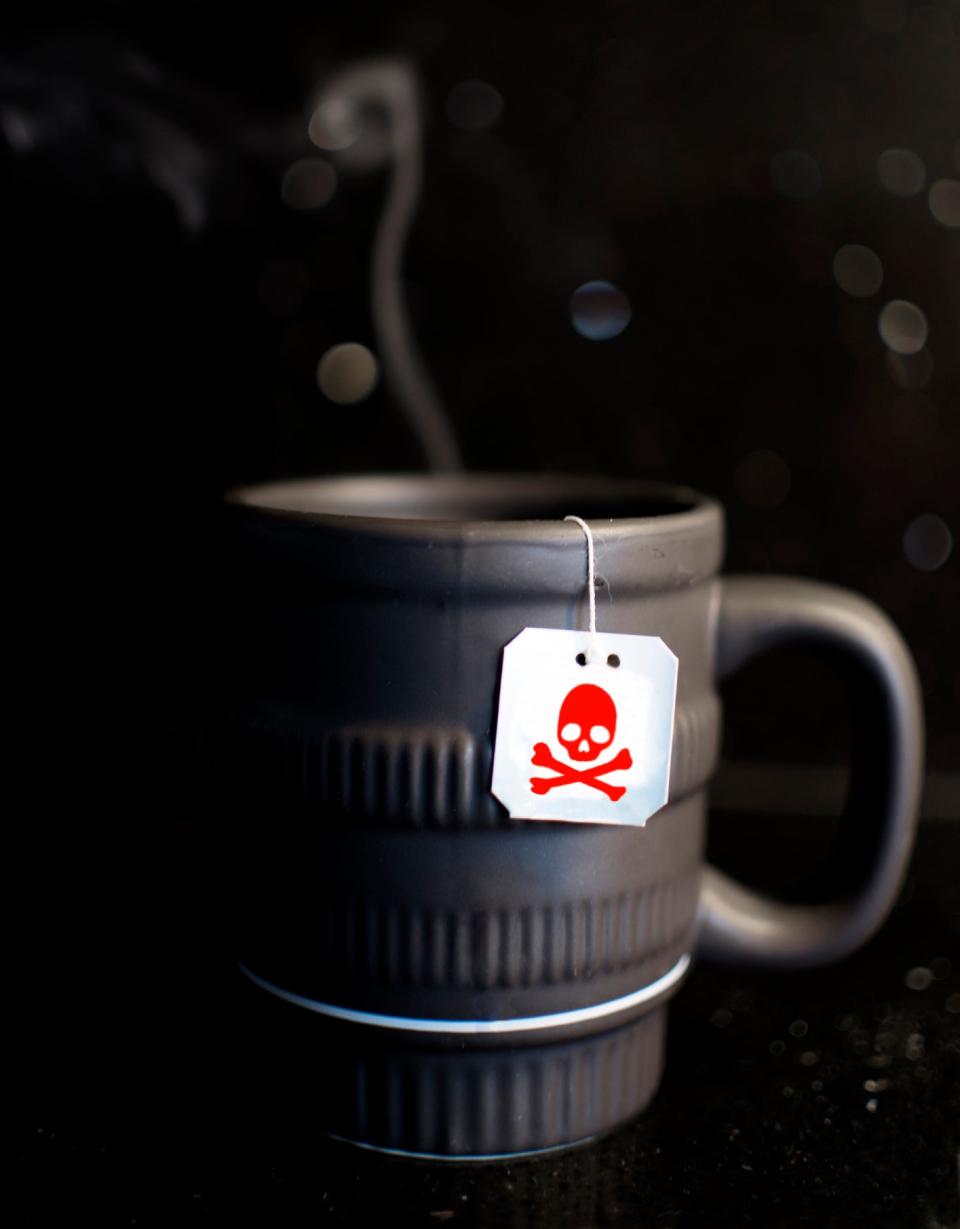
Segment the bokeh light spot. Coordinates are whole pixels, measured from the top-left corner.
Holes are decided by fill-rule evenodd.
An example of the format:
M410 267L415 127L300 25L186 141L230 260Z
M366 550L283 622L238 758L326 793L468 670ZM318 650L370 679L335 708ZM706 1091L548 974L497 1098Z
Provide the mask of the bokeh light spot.
M883 268L880 259L870 248L857 244L848 244L838 249L833 262L833 271L837 284L850 295L857 297L868 297L878 292L883 280Z
M478 80L465 80L453 87L446 99L446 113L451 123L464 130L475 131L491 127L499 118L503 109L503 100L501 95L491 84Z
M578 288L571 297L570 310L573 326L579 334L589 340L609 340L621 334L630 322L631 316L630 302L625 293L610 282L599 280L586 283Z
M359 107L350 99L342 96L335 96L325 100L314 111L308 124L308 134L311 140L318 148L329 151L339 151L353 145L360 137L363 127L363 123Z
M905 198L915 196L923 189L926 177L926 168L920 157L911 150L902 148L890 148L881 153L877 161L877 173L879 181L886 190L895 195Z
M17 153L27 153L39 143L38 125L32 117L20 108L10 106L0 109L0 128L12 150Z
M878 325L881 338L890 350L902 355L913 355L923 349L927 339L928 329L926 317L919 307L905 300L891 300L882 310L879 316Z
M761 449L748 454L738 464L735 477L735 483L738 493L745 504L756 509L770 510L779 507L785 502L790 489L791 479L790 469L784 459L776 451Z
M810 154L800 150L791 149L778 152L770 160L770 175L775 188L781 195L794 200L809 200L817 195L822 185L822 176L817 162Z
M903 549L908 560L916 569L924 571L934 571L940 568L950 557L953 547L953 537L948 525L936 514L925 514L918 517L908 526L903 538Z
M317 370L317 383L322 393L330 400L338 404L354 404L366 398L376 386L379 374L377 359L368 348L358 343L342 343L331 348L321 357Z
M286 169L281 185L281 196L287 206L298 211L307 212L322 208L331 200L336 190L337 182L336 172L330 163L320 157L306 157L297 160Z
M953 228L960 227L960 181L952 179L940 179L931 186L928 199L931 212L938 222L945 226Z

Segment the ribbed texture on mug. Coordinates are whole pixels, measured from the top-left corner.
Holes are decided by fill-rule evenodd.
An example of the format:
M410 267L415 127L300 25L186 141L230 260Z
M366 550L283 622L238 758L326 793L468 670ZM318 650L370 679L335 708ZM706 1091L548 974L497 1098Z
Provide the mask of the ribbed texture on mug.
M404 909L355 900L327 900L310 926L311 946L325 975L360 984L459 989L517 988L584 980L629 969L688 944L699 888L698 867L694 867L672 881L659 882L630 895L481 911L443 912Z
M412 739L408 731L345 731L328 735L320 743L304 747L304 795L366 821L376 819L430 827L495 826L502 812L489 790L491 755L489 744L477 744L467 733L431 731Z
M671 801L676 801L695 789L701 788L713 773L718 762L721 730L721 709L719 697L715 692L707 691L677 707L675 715L669 794Z
M361 822L385 823L402 827L445 829L490 828L509 822L503 809L490 792L492 748L488 740L477 741L465 731L446 728L414 728L350 727L321 734L289 733L260 715L249 715L232 723L232 775L242 777L253 765L263 780L281 782L298 797ZM715 693L705 692L677 709L672 756L670 794L672 801L705 784L716 764L720 731L719 702Z
M380 1052L370 1056L341 1051L336 1062L322 1071L324 1095L318 1099L325 1129L376 1146L413 1152L463 1156L519 1152L571 1143L602 1132L643 1109L656 1089L661 1074L665 1012L659 1008L620 1029L574 1044L530 1047L508 1052L423 1052L407 1055Z

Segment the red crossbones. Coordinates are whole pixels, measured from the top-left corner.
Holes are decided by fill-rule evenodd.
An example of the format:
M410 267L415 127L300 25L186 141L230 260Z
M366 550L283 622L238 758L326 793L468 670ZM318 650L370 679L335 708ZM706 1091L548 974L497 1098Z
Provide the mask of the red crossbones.
M533 792L540 795L546 794L551 788L581 782L603 792L614 802L619 800L627 790L624 786L612 786L597 778L617 769L624 769L632 767L632 758L628 749L624 748L607 763L580 770L562 762L553 756L545 742L535 744L531 763L537 766L553 769L562 775L550 778L532 777L530 782Z

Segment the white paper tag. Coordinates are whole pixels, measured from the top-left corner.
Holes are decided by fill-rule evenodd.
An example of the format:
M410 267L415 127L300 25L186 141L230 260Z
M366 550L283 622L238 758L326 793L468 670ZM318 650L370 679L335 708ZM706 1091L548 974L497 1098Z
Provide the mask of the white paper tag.
M513 818L642 825L666 803L668 795L678 660L659 637L527 628L504 648L493 770L492 791Z

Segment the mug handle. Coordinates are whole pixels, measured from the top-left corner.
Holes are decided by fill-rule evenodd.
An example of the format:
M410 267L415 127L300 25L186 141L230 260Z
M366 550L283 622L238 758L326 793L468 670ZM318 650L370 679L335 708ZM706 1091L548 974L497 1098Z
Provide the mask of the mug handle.
M852 768L845 815L829 870L829 901L801 906L778 902L740 884L712 866L704 869L698 915L698 952L707 959L733 963L803 967L836 961L861 945L878 929L892 908L905 873L915 834L923 772L923 720L921 694L913 661L900 634L887 617L871 603L841 588L790 578L728 577L718 581L717 674L721 679L755 656L783 644L810 646L837 663L849 682L853 704Z

